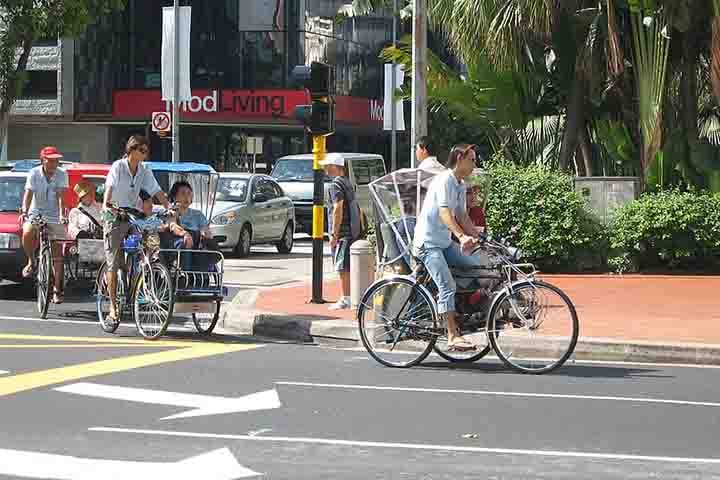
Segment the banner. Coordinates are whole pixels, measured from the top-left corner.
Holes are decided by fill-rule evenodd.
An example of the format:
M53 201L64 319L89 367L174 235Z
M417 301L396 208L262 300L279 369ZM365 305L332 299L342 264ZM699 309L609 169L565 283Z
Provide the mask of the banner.
M174 97L175 61L175 21L173 7L163 7L163 21L161 59L161 87L163 100L171 101ZM190 42L191 20L191 7L179 7L179 101L188 101L192 98L190 82Z
M393 64L385 64L384 115L384 130L392 130L392 114L393 110L391 103L395 103L395 126L397 131L404 131L405 127L404 112L402 100L398 99L393 102L393 98L396 90L403 86L404 80L404 65L395 65L395 85L392 81Z

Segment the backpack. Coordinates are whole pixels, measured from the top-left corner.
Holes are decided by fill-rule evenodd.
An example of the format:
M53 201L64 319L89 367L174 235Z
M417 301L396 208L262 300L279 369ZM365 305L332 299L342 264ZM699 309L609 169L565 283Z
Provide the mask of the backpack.
M351 231L351 235L354 240L362 239L366 238L368 229L368 220L366 215L362 208L359 206L354 190L350 196L343 182L339 181L337 178L332 181L343 193L344 198L347 200L346 210L349 214Z

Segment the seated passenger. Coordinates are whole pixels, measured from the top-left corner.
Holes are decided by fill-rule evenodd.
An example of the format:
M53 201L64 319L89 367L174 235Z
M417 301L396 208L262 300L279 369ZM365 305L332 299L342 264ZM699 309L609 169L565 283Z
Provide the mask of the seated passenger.
M177 215L176 222L184 233L182 237L175 240L174 248L197 249L206 249L212 251L218 251L218 246L212 235L207 218L201 211L189 207L193 201L193 192L192 187L187 181L178 181L171 188L170 195L177 208ZM183 258L183 269L191 266L194 271L206 271L217 262L216 255L202 254L193 256L194 260L190 263L189 256Z
M101 239L103 231L100 223L102 211L101 206L96 200L96 191L94 185L88 181L84 180L75 185L74 190L77 195L79 200L79 204L69 212L68 221L68 237L73 240L80 238L96 238Z

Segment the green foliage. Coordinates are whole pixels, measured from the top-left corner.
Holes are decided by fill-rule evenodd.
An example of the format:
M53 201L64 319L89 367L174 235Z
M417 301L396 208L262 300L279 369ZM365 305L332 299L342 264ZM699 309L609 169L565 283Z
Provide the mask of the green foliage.
M112 10L125 7L125 0L48 0L44 1L30 0L0 0L0 10L2 14L0 29L0 115L9 112L16 98L21 95L27 77L25 73L26 63L33 44L38 40L44 38L73 37L83 32L89 22L98 16L106 14Z
M603 228L591 219L584 209L584 202L572 187L572 180L568 175L538 166L520 167L506 163L491 165L488 170L492 178L491 188L487 205L487 215L488 227L492 233L506 238L513 244L521 248L528 260L535 262L542 268L552 270L577 269L588 261L588 255L601 256L605 249Z
M610 236L610 245L612 253L609 263L615 270L621 273L629 270L658 268L667 269L717 269L720 265L718 258L720 251L720 195L706 193L672 190L651 194L647 194L617 211L613 221Z

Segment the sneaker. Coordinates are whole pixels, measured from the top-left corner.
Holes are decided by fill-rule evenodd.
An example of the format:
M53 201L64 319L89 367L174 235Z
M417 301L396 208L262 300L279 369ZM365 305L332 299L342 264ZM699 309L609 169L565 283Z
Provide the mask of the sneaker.
M340 297L340 298L337 302L333 304L328 307L329 310L339 310L350 309L351 307L351 302L349 297Z

